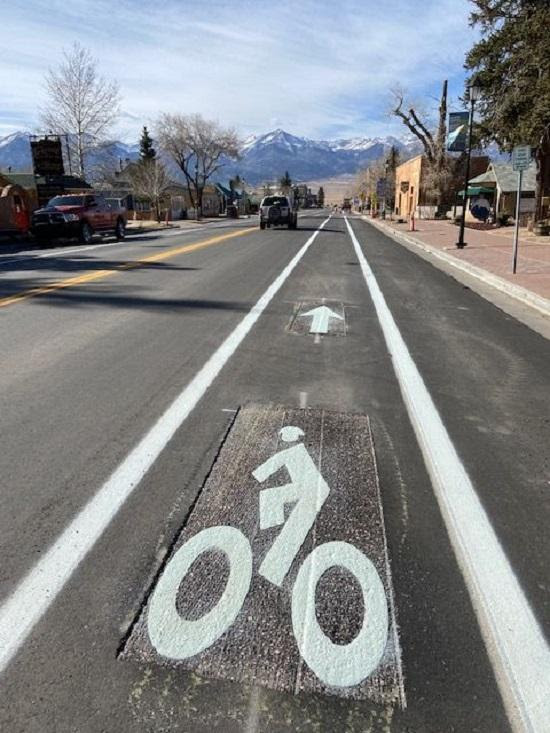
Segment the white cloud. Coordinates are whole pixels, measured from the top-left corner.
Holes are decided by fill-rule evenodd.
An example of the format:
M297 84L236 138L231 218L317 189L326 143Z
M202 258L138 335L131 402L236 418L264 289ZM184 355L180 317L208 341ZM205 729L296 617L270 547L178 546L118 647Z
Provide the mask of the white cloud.
M0 129L19 126L24 119L28 128L37 125L36 106L41 97L41 81L46 68L57 63L62 49L76 40L89 47L99 60L102 74L119 79L124 98L125 117L121 119L119 133L135 136L142 123L151 126L159 111L197 111L238 128L244 134L267 131L274 121L291 132L316 137L387 133L389 124L384 117L388 87L399 81L420 97L436 92L442 78L461 79L464 54L474 38L467 24L468 0L389 0L381 5L378 0L327 2L280 0L275 3L264 0L196 3L165 0L154 5L122 0L114 4L111 0L74 0L69 4L56 0L27 0L24 6L3 8L4 30L0 52L3 59L12 59L0 67L2 98ZM10 110L14 118L9 121L2 110Z

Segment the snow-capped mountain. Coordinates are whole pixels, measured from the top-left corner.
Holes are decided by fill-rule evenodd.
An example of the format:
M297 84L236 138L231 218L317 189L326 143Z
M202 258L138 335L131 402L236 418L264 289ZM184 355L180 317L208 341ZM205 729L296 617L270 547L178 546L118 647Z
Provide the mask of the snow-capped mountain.
M418 152L418 144L390 136L382 138L358 138L329 141L318 141L293 135L281 129L277 129L266 134L247 138L241 149L241 159L236 162L227 162L228 174L238 173L252 183L267 179L280 177L287 169L294 180L304 180L330 177L345 174L355 173L359 168L387 153L392 145L398 149L403 160Z
M29 172L32 170L30 145L29 140L29 134L22 132L16 132L0 139L0 170L6 170L10 165L13 171Z

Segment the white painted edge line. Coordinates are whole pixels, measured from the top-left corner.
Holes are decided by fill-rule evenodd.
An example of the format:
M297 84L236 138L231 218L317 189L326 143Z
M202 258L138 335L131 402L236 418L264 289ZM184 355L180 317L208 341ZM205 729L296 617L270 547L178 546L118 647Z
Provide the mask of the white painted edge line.
M396 232L379 223L364 217L360 217L365 221L396 241L400 243L404 242L423 251L461 271L477 279L510 297L534 308L545 316L550 316L550 300L536 294L523 287L510 282L473 264L464 262L421 241L400 232Z
M0 258L0 267L20 262L66 255L102 248L132 245L133 242L143 242L142 237L150 234L159 239L178 236L182 236L199 231L209 231L213 229L218 229L231 228L230 224L222 224L215 222L199 227L195 227L187 229L182 228L155 230L149 233L145 231L138 234L128 234L124 240L109 242L101 242L90 245L84 245L69 249L59 248L49 252L36 254L25 252L22 257L10 258L8 254Z
M173 402L54 542L41 559L28 573L0 607L0 673L4 670L76 569L154 463L164 448L200 400L302 258L330 218L329 216L310 237L276 278L252 308L212 355Z
M25 255L16 259L0 258L0 266L12 264L25 261L32 261L37 259L48 258L57 256L61 256L102 248L113 247L128 244L127 240L104 243L99 243L92 245L84 245L80 247L69 249L58 249L48 252L34 255L25 253Z
M381 326L408 413L416 435L453 548L465 580L513 730L534 733L547 733L550 719L550 649L476 493L420 374L410 354L350 224L346 218L346 224Z

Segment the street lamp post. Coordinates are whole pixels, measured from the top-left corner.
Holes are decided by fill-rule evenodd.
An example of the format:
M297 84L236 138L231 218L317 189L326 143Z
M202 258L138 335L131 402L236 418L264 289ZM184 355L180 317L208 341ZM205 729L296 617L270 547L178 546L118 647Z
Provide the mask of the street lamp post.
M464 240L466 207L468 196L468 186L470 174L470 168L472 144L472 137L474 114L474 108L475 102L481 97L481 88L478 82L474 78L470 81L469 88L470 108L469 125L465 179L463 201L459 238L456 247L462 249L468 244Z

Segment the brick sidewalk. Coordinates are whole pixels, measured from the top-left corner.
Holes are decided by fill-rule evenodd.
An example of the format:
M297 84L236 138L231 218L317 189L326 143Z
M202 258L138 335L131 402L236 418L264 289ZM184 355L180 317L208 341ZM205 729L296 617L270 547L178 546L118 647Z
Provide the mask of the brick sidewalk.
M524 288L541 297L550 300L550 237L534 237L525 230L520 230L516 276L512 274L513 234L513 227L504 227L496 230L482 231L466 228L465 233L466 247L462 250L457 249L455 245L459 235L459 227L450 222L431 220L416 220L416 232L409 232L408 224L399 224L385 220L376 220L376 224L385 226L444 253L449 256L487 271L517 286Z

